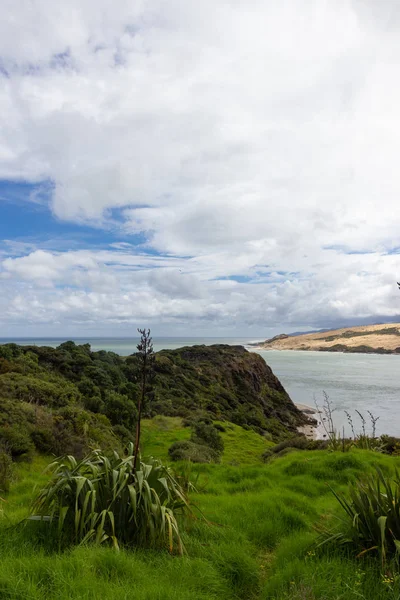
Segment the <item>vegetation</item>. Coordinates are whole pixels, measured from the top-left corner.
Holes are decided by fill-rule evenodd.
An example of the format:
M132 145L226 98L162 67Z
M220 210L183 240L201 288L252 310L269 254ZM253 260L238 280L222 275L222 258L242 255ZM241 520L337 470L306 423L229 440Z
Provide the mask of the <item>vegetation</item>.
M374 354L396 354L400 353L400 347L395 348L394 350L381 347L372 347L364 344L355 346L347 346L347 345L338 343L331 346L324 346L316 348L309 348L305 347L300 349L305 350L316 350L326 352L336 352L351 353Z
M360 337L372 335L391 335L400 336L400 332L398 327L388 327L386 328L362 331L356 330L347 330L342 333L325 337L322 341L333 341L337 339L343 339L356 337Z
M381 469L377 468L376 474L355 482L351 486L347 497L332 491L346 513L347 518L342 519L339 531L331 532L325 532L326 541L352 546L356 551L358 557L374 552L379 555L383 571L391 560L398 559L400 552L400 477L397 470L394 477L384 475ZM390 566L396 569L399 563Z
M246 429L228 422L214 422L214 426L222 426L225 431L220 431L224 446L223 452L220 460L221 464L234 466L245 465L262 465L262 453L275 445L265 436L261 436L250 429ZM191 430L180 417L168 417L160 415L143 421L142 440L145 456L151 455L159 457L162 461L167 461L169 457L169 448L176 442L190 439Z
M126 359L111 352L92 352L88 344L76 345L72 342L65 342L55 349L47 347L0 345L0 446L5 446L13 459L30 458L35 450L57 456L70 453L79 459L95 448L121 451L128 441L140 438L138 411L142 419L161 415L186 418L199 421L206 416L215 421L229 421L271 437L277 441L292 435L305 418L295 407L278 380L260 356L248 352L242 347L218 346L200 346L160 352L153 355L148 332L142 332L141 344L136 353Z
M96 544L108 543L117 549L122 545L153 546L166 546L172 552L176 546L178 553L184 552L175 512L188 510L189 506L186 494L169 469L155 459L138 465L135 461L133 444L131 444L127 455L121 456L115 451L109 458L97 449L78 463L72 455L58 459L48 467L53 476L34 501L30 519L44 521L53 529L60 542L79 544L94 540Z
M4 449L0 451L0 494L6 494L9 490L11 483L13 472L12 459L8 452Z
M146 400L152 391L152 385L154 374L154 361L155 357L153 353L152 339L150 336L150 330L138 329L138 331L141 335L140 341L137 347L138 351L137 355L140 379L139 383L140 387L138 395L137 406L137 417L135 441L135 445L133 459L133 465L135 470L139 460L140 444L142 411L144 411Z
M317 548L320 533L315 529L324 526L331 529L343 511L329 488L347 497L349 485L369 474L374 474L376 464L385 476L392 474L400 464L400 459L370 451L352 449L347 453L323 451L295 451L266 465L256 461L242 466L229 465L227 431L238 442L242 432L250 441L256 434L236 426L232 429L221 433L226 444L220 464L192 465L192 477L198 477L197 492L191 494L191 498L208 520L191 520L179 531L188 554L182 557L172 556L169 552L137 547L117 551L106 545L89 544L58 552L57 534L48 535L48 523L43 523L44 533L38 536L38 523L28 521L24 527L16 526L29 512L35 488L45 486L50 475L42 474L46 460L34 457L33 462L16 464L16 476L4 505L4 516L0 521L0 596L11 600L22 599L46 600L50 598L122 600L131 597L141 600L157 599L200 600L348 600L360 598L367 600L398 600L400 589L396 571L382 568L373 551L357 558L342 545L329 543ZM165 445L162 451L165 457L173 435L191 434L187 428L157 419L143 422L142 454L151 452L156 440L155 431L165 431Z
M202 463L219 462L224 448L224 443L219 429L225 430L223 426L219 424L214 425L210 419L203 418L194 423L190 440L178 441L171 446L168 451L171 460L176 461L188 461Z
M263 360L239 347L196 347L158 353L148 364L143 358L153 357L149 332L143 331L144 340L137 354L124 359L107 352L92 353L89 346L76 346L69 342L56 349L20 348L12 344L0 347L0 595L0 599L85 599L224 600L398 600L400 596L399 543L399 439L367 434L363 419L361 433L344 445L344 436L315 442L295 434L296 426L305 422ZM190 455L202 454L202 464L176 460ZM174 472L150 455L163 460L174 457ZM206 519L190 518L192 502ZM58 449L71 455L55 460L49 456ZM124 441L134 438L126 455L121 449ZM320 544L320 531L325 532L324 543ZM326 426L334 432L333 421Z

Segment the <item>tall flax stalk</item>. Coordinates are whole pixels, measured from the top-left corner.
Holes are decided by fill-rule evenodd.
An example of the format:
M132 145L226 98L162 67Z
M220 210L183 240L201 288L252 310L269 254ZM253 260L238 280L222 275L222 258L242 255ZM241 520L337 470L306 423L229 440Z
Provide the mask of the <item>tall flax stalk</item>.
M137 355L139 362L140 390L138 400L138 414L136 428L136 435L134 453L134 461L133 466L135 470L137 466L139 458L140 450L141 421L143 408L145 404L146 398L151 390L151 385L154 373L154 366L155 356L153 350L152 339L150 336L150 329L137 329L141 336L140 341L137 347L138 352Z

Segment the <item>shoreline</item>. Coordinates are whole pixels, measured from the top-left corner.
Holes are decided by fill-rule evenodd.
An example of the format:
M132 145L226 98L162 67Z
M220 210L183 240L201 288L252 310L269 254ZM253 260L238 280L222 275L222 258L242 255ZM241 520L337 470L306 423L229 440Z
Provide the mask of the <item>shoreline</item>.
M248 350L262 351L269 352L298 352L305 353L314 352L322 354L342 354L365 355L393 356L400 356L400 352L388 350L386 350L383 352L377 349L372 351L365 352L361 351L345 350L331 350L324 348L323 349L317 348L279 348L273 347L251 346L244 346Z
M322 423L321 416L316 408L311 406L299 403L295 403L296 408L302 412L308 417L315 420L318 424L316 425L309 424L298 427L298 432L304 434L308 440L321 440L326 439L327 436L324 428Z

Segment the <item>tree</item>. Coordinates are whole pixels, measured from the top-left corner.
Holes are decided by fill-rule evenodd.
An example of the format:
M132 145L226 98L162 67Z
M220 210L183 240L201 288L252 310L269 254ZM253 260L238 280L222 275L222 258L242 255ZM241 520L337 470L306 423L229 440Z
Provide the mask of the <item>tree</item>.
M134 468L136 468L138 461L140 449L141 422L141 418L146 399L151 391L154 377L154 368L155 356L153 350L152 339L150 336L150 329L137 329L141 336L140 341L137 347L138 352L137 357L139 365L139 382L140 388L137 406L137 415L136 434L134 454Z

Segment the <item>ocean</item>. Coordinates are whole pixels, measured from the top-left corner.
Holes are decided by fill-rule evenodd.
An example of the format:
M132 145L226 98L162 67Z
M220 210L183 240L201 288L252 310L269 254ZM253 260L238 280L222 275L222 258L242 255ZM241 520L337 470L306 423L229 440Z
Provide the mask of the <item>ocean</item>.
M258 351L280 380L294 402L314 406L315 399L321 405L323 401L323 390L327 393L335 408L334 419L337 428L347 427L346 434L348 434L347 419L344 411L349 411L358 430L361 426L360 420L355 411L359 410L366 418L369 426L368 410L379 419L377 425L377 434L386 433L400 437L400 356L392 355L352 354L292 351ZM233 338L162 337L153 339L154 350L179 348L186 345L205 344L219 344L246 345L250 340L246 338ZM93 350L109 350L124 356L134 353L138 340L126 338L74 338L75 343L90 343ZM45 345L55 347L67 339L44 338L10 339L2 338L0 343L14 342L23 345Z

